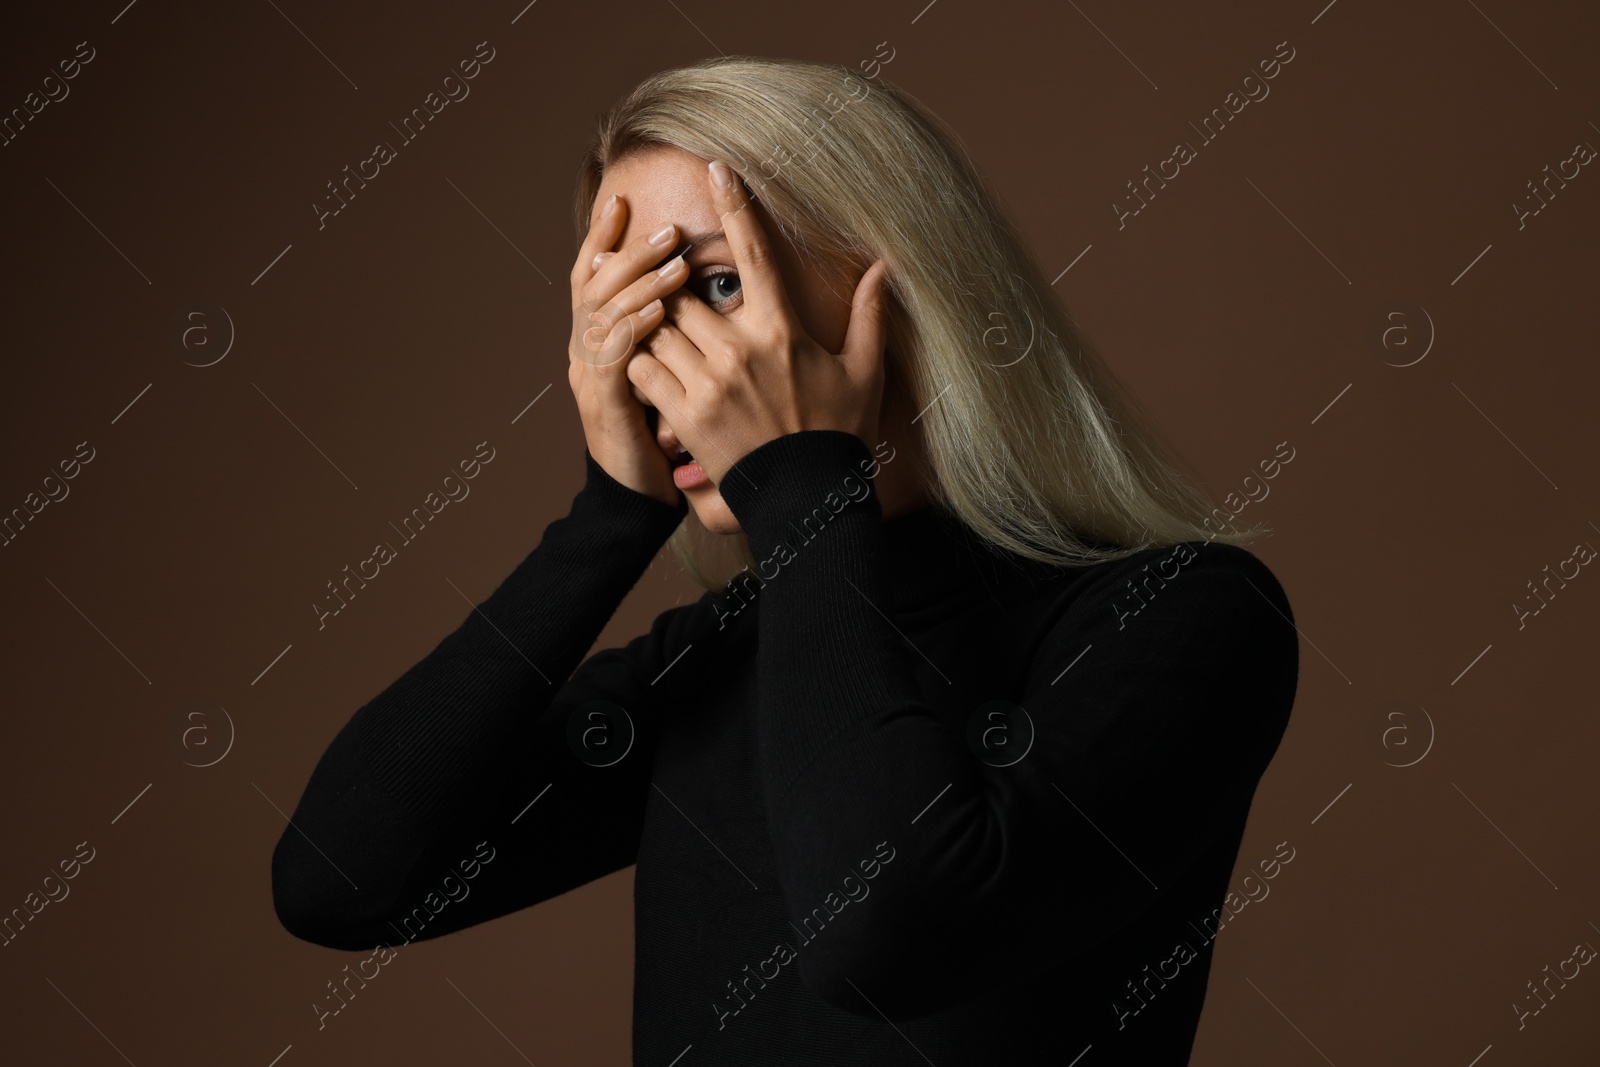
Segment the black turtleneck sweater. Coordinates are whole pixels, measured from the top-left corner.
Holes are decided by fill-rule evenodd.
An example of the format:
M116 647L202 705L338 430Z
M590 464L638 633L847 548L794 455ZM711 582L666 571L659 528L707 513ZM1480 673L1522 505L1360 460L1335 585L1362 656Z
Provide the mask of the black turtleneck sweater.
M871 477L892 457L839 430L784 435L744 455L719 485L762 567L738 596L726 591L668 610L628 645L581 658L687 511L621 486L586 453L585 486L507 579L429 654L354 714L323 754L271 859L275 909L287 931L321 946L386 952L529 907L636 863L633 1062L640 1067L712 1065L1069 1064L1185 1064L1200 1014L1215 935L1254 791L1284 732L1297 685L1298 647L1288 600L1270 570L1247 550L1203 540L1152 548L1115 563L1056 569L986 546L939 504L884 520Z

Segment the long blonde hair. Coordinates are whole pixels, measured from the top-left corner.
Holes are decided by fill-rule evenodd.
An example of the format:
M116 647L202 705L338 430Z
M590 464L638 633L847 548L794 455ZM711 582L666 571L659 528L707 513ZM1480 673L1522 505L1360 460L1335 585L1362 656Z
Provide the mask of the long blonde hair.
M668 145L733 166L801 257L847 300L864 270L880 255L890 268L887 357L891 374L909 394L932 477L928 493L986 541L1031 559L1067 567L1121 559L1141 549L1200 539L1241 545L1270 530L1232 526L1232 513L1208 499L1194 474L1152 429L1136 401L1083 336L1015 229L959 151L959 137L903 89L836 64L726 55L652 75L601 116L580 170L573 211L578 240L585 235L605 168L637 152ZM712 538L692 511L668 542L678 560L700 585L715 594L741 566L757 566L743 533L713 540L732 543L733 561L708 562Z

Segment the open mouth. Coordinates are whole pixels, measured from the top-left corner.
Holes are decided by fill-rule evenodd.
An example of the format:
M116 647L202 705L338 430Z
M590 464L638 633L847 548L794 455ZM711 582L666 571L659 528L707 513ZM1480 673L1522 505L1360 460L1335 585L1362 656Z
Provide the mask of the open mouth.
M691 454L686 450L678 453L672 460L672 466L675 468L695 462Z

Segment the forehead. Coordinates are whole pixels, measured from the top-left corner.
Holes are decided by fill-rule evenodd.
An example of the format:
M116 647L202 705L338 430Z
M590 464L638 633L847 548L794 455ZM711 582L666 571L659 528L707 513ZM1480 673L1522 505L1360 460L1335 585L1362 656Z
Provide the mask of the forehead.
M608 197L615 193L627 201L629 214L619 247L666 222L677 223L680 234L695 234L718 229L719 217L710 195L706 161L682 149L662 146L652 148L610 166L605 172L592 209L591 221L597 218Z

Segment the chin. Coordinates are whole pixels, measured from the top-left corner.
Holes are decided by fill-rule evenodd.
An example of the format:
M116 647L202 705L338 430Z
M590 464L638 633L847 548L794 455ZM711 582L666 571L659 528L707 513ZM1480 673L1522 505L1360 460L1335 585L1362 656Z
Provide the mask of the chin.
M695 512L702 525L710 532L721 535L731 535L741 532L741 526L720 494L714 486L705 486L687 493L690 506Z

